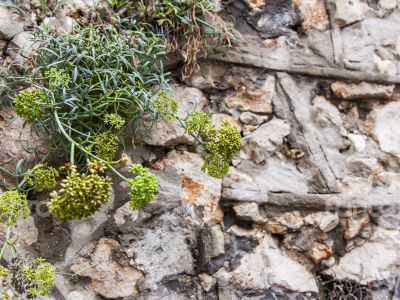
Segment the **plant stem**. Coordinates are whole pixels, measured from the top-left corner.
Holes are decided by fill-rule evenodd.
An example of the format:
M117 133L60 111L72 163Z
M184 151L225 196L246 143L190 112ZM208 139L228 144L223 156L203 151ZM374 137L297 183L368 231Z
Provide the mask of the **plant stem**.
M128 178L127 178L119 172L106 161L96 156L88 151L78 143L73 140L67 133L63 127L56 111L54 111L54 116L57 124L61 132L64 136L70 143L75 145L78 148L87 155L106 164L112 171L122 179L125 181L128 181Z
M9 241L11 233L11 226L7 226L7 228L5 240L3 245L0 251L0 260L2 259L4 252L8 245L9 245L10 241Z
M74 164L74 160L75 148L75 143L71 143L70 158L71 165L72 164Z

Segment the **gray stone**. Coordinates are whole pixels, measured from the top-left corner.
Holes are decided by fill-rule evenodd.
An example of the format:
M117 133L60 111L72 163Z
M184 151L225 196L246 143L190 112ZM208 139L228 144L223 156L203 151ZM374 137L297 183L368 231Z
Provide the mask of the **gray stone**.
M146 144L154 146L174 146L178 144L194 144L194 138L185 134L185 131L178 121L169 122L161 118L157 123L153 125L150 129L142 132L138 137ZM192 88L181 85L171 85L173 90L172 94L177 101L179 106L178 109L178 117L185 118L191 111L199 111L205 108L208 103L207 99L201 91L196 88ZM150 124L145 125L150 127Z
M249 159L255 163L258 164L264 161L270 155L274 153L277 149L283 142L283 138L287 136L290 132L290 125L283 120L277 118L273 118L272 120L262 125L252 133L244 138L242 142L242 148L243 158Z
M253 223L265 223L268 219L262 216L260 213L258 204L253 202L247 202L236 205L233 206L233 209L237 217L243 220L255 222Z
M395 61L393 61L389 59L383 59L377 55L374 54L373 56L373 60L375 65L379 72L381 74L385 76L394 76L398 73L397 68Z
M145 289L156 290L163 279L169 276L174 276L183 273L190 274L194 274L194 260L190 246L193 242L189 241L194 239L196 231L188 227L184 220L180 220L173 212L168 212L155 219L153 217L153 226L141 228L140 227L132 228L136 233L126 234L122 237L123 241L121 242L125 249L127 256L132 259L131 263L137 269L141 271L145 274L145 280L142 285Z
M221 229L220 225L212 225L210 229L212 245L211 252L212 257L216 257L220 255L225 253L225 249L224 234L222 230Z
M268 289L273 286L279 286L287 289L291 291L308 292L317 292L318 290L315 280L312 275L306 268L288 255L281 252L275 240L270 235L264 235L256 249L252 252L244 255L240 260L240 265L231 272L226 275L229 281L233 282L238 289L243 290L262 290Z
M308 224L313 226L317 226L318 228L324 232L328 232L334 229L339 223L339 217L337 213L335 212L325 212L323 211L319 212L311 213L304 218L304 222Z
M262 84L259 84L253 81L249 81L247 86L243 84L243 79L238 81L237 75L227 78L235 88L235 93L226 95L224 101L228 108L232 109L236 109L242 111L248 111L256 113L272 113L272 98L274 94L275 84L275 78L272 76L268 76Z
M333 275L339 280L353 280L362 284L366 284L373 281L387 280L398 275L400 264L400 241L398 236L398 232L392 231L377 227L370 240L365 243L361 246L355 248L340 259L339 263L335 265L331 268L325 271L325 273Z
M9 40L10 40L16 35L19 33L23 32L24 28L23 22L19 21L18 18L17 14L12 13L11 10L8 9L4 7L0 6L0 39Z
M118 242L112 239L106 238L101 238L98 243L95 250L89 258L80 258L74 262L70 269L73 272L80 276L89 277L91 281L90 287L98 294L108 299L112 299L136 295L139 293L138 286L138 282L143 279L143 273L130 266L125 266L120 263L115 261L113 257L119 246Z
M215 286L217 282L217 280L211 276L205 273L202 273L198 275L201 280L201 284L204 290L207 292L211 291Z
M367 13L372 10L364 3L359 0L335 0L336 8L336 13L335 17L337 22L342 26L354 23L363 19L367 17Z
M9 107L5 107L0 112L0 139L3 145L8 145L1 148L0 155L1 166L6 169L11 171L15 171L15 167L20 159L26 159L24 167L27 168L31 167L36 159L36 155L33 153L27 153L23 147L27 145L32 148L38 147L44 151L44 147L40 147L45 140L45 138L29 124L23 124L26 122L17 115L13 109ZM0 171L0 180L3 181L4 177L4 173ZM10 180L11 185L15 180Z
M240 120L242 123L254 126L260 125L265 122L269 119L269 117L264 115L259 115L249 112L243 112L240 116Z
M373 132L377 139L379 143L380 148L384 151L392 154L400 158L400 136L398 133L400 129L400 120L398 117L400 113L400 101L394 101L396 102L391 102L381 107L376 108L374 111L374 125Z
M223 178L223 198L240 201L251 201L259 203L263 203L268 202L269 192L275 192L282 193L286 192L299 193L306 193L309 189L305 176L298 171L295 166L287 162L281 160L275 157L271 157L265 165L256 165L248 161L242 161L237 168L231 168L231 171ZM290 185L286 184L290 181Z

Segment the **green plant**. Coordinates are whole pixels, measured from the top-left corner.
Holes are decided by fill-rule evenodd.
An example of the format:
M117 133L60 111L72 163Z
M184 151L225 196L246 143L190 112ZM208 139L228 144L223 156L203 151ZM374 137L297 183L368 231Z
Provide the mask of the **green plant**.
M135 178L127 180L130 185L131 189L129 193L130 203L130 207L134 209L138 209L153 199L154 196L157 191L157 180L155 175L151 174L149 169L142 166L138 164L131 164L128 169L132 173L137 175Z
M47 166L41 163L36 165L33 169L27 171L29 175L25 175L24 179L30 187L34 187L35 192L40 192L52 189L56 187L57 181L56 181L59 176L58 172L55 168Z
M0 264L0 278L4 286L11 286L22 295L26 293L28 299L37 297L38 296L43 297L49 295L54 285L54 276L55 270L54 266L42 259L38 258L26 264L18 260L15 245L15 237L12 236L12 228L20 218L26 218L30 212L27 201L26 195L15 190L3 192L0 196L0 221L6 225L4 243L1 248L0 253L0 260L1 262L4 254L7 249L11 252L13 258L11 262L20 262L8 268ZM4 290L0 290L0 296L7 300L8 295Z
M165 36L167 45L171 52L177 51L182 55L184 62L184 66L182 70L182 77L187 78L198 68L197 59L200 56L205 57L207 52L206 47L211 45L215 47L230 46L234 38L232 23L224 21L216 12L216 8L213 1L207 0L140 0L137 8L141 13L141 17L144 22L152 24L157 32L161 33Z
M17 191L6 191L0 195L0 222L4 222L8 226L14 225L19 218L26 218L29 214L29 210L26 195Z
M29 122L40 120L44 116L45 112L46 102L45 94L43 91L36 89L29 90L23 90L17 94L14 100L14 106L16 111L18 115L24 118Z
M210 176L220 178L224 176L229 170L229 164L235 154L239 151L241 144L241 138L240 134L235 126L226 121L222 121L219 130L213 125L209 116L203 112L193 112L186 119L182 121L183 126L188 134L194 135L201 145L201 152L206 162L202 165L202 170L206 171Z
M59 219L64 221L78 219L91 215L98 210L100 206L108 202L112 185L111 179L107 176L103 176L99 174L105 172L105 165L97 161L98 162L88 162L87 171L82 174L78 173L75 165L70 165L69 168L67 177L61 181L61 190L50 193L51 200L48 204L49 210L57 215Z

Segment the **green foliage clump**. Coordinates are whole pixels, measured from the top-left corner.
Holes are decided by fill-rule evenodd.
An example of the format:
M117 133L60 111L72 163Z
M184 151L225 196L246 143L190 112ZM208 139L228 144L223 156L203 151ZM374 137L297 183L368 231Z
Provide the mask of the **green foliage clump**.
M166 91L165 90L161 90L156 94L152 103L153 106L157 113L166 120L170 122L174 120L176 116L178 109L178 104L175 98Z
M222 178L229 170L229 164L235 154L239 151L241 144L241 137L236 127L227 121L222 121L219 129L216 129L208 115L203 112L192 112L185 121L185 125L184 125L186 133L201 139L201 151L206 162L202 165L202 170L207 172L211 177Z
M226 121L222 121L221 126L218 130L214 130L210 132L209 137L209 141L204 144L202 150L206 163L202 165L202 170L206 171L209 175L213 177L220 178L224 176L229 170L229 164L235 154L239 151L241 144L241 137L238 131L235 126Z
M232 24L223 20L222 18L218 16L216 7L213 1L207 0L192 0L188 1L174 0L146 0L140 1L139 7L135 8L135 12L139 9L143 21L153 25L155 29L164 35L169 51L180 53L184 60L184 66L182 70L182 77L187 78L198 68L197 61L198 56L206 56L207 51L206 48L211 45L216 48L224 46L230 46L234 37Z
M20 116L24 118L29 122L40 120L44 116L45 112L44 106L46 103L46 98L44 92L40 90L36 89L31 89L29 90L24 90L19 92L16 96L14 101L14 105L16 113Z
M50 190L56 187L57 179L59 175L58 171L54 168L49 166L45 166L45 165L41 163L36 165L33 169L27 171L31 176L25 176L26 182L32 187L34 187L35 192L41 192L46 190Z
M111 162L117 154L119 145L119 141L118 136L114 134L111 132L107 131L102 133L95 136L93 145L93 149L97 157L98 157L108 162Z
M139 164L131 164L128 169L133 173L138 175L135 178L127 180L131 188L129 193L130 203L130 208L137 209L142 207L153 199L155 194L157 191L157 179L155 175L151 174L149 169L144 167Z
M119 129L125 124L125 119L123 118L118 114L114 113L110 113L105 115L104 123L110 127L112 128Z
M199 111L195 111L194 113L193 111L185 121L185 132L188 134L198 136L205 138L209 133L213 131L214 128L212 124L211 119L206 113Z
M66 73L64 69L51 68L50 70L46 72L46 76L48 77L49 83L49 88L54 89L58 87L64 87L68 85L70 81L70 76Z
M26 285L27 298L33 298L38 296L43 297L50 295L52 289L54 285L54 281L55 269L53 265L46 262L43 258L38 258L27 264L20 267L19 271L22 280Z
M14 225L19 218L25 218L29 215L30 211L28 207L28 204L26 195L21 193L17 191L7 191L0 195L0 221L5 223L8 226Z
M104 171L105 167L100 168L102 163L98 162L96 167L93 163L87 167L89 171L82 174L78 173L74 165L71 166L69 175L61 181L61 190L50 193L51 201L47 204L50 211L56 214L59 219L64 221L78 219L89 216L95 213L101 206L109 201L112 184L111 179L108 177L97 174Z

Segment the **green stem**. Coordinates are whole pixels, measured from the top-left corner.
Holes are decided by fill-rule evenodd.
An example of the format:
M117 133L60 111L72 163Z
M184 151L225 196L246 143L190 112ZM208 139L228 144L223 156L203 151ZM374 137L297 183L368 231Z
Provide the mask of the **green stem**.
M11 233L11 226L7 226L7 228L5 240L4 244L1 249L0 252L0 260L2 259L5 249L6 249L10 242L9 241Z
M112 171L122 179L128 182L128 178L127 178L119 172L106 161L96 156L88 151L78 143L73 140L67 133L63 127L56 111L54 111L54 116L57 124L61 132L68 141L72 144L73 144L83 152L87 155L106 164Z
M73 165L74 163L75 147L75 143L71 143L70 156L70 161Z

